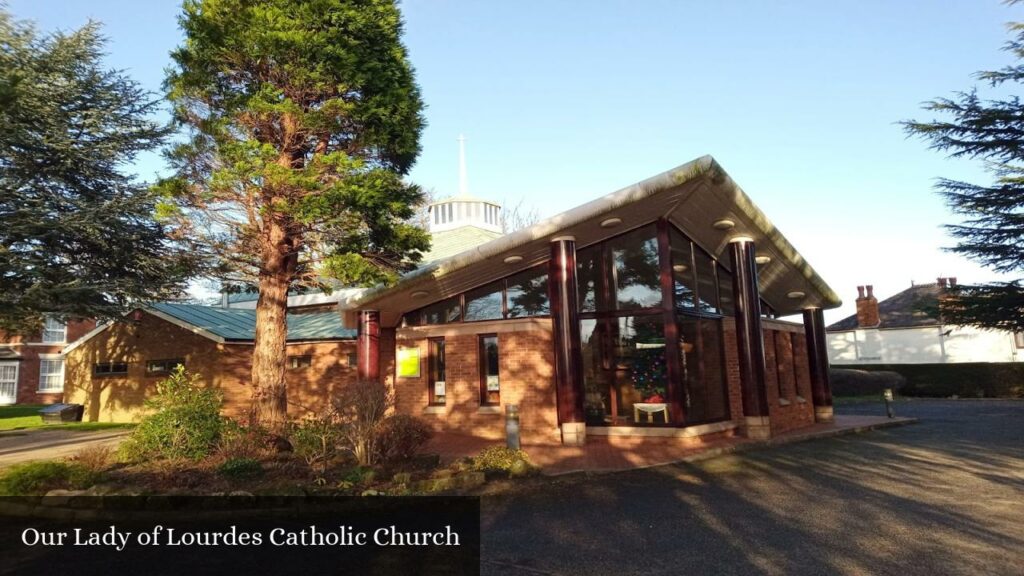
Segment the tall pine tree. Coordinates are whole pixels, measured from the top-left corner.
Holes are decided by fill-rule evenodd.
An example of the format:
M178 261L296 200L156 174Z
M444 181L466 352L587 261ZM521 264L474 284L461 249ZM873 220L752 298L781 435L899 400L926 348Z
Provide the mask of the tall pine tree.
M16 332L37 329L43 314L88 317L115 317L141 302L179 294L192 263L187 254L176 249L154 217L157 196L127 171L138 153L158 147L168 131L151 118L160 104L123 73L102 67L103 40L94 22L74 32L45 35L0 9L0 327Z
M410 268L430 244L425 231L409 223L421 198L420 188L403 181L419 152L422 103L401 38L401 14L392 0L186 0L180 20L186 42L171 55L177 65L166 81L177 121L189 130L189 140L169 153L178 175L162 183L162 189L174 205L181 233L216 264L222 279L258 286L256 337L252 371L254 417L272 424L283 422L286 414L285 359L287 293L295 286L316 286L325 275L351 285L394 281L399 273Z
M946 116L945 120L903 122L907 132L929 141L932 148L949 153L951 157L983 160L993 180L987 184L977 184L941 178L937 188L954 212L964 217L963 223L946 226L959 243L950 250L982 263L1000 273L1017 274L1024 272L1024 104L1017 95L994 99L984 99L973 89L952 98L937 99L927 103L924 109ZM1014 331L1024 331L1024 279L978 285L960 285L953 288L953 297L940 301L940 311L947 322ZM1017 88L1024 82L1024 64L1015 64L996 71L978 72L977 77L992 87ZM1010 23L1010 30L1015 36L1003 48L1018 60L1024 60L1024 23Z

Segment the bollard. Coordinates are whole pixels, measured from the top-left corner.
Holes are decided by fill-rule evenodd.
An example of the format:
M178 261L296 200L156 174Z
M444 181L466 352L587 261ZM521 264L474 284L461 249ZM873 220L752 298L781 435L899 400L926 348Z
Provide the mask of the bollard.
M893 396L893 392L891 388L886 388L883 393L883 397L885 402L887 415L889 419L894 417L892 406Z
M506 406L506 437L507 447L514 450L520 449L520 422L519 409L518 405L510 404Z

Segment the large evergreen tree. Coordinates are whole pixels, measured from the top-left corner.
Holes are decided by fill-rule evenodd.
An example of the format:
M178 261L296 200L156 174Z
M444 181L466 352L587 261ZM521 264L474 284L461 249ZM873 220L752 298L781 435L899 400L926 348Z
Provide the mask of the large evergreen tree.
M347 284L371 284L392 281L429 247L426 232L408 222L422 196L419 188L403 181L419 151L422 102L400 37L403 24L393 0L186 0L180 22L187 39L172 55L177 65L166 80L177 121L189 130L189 140L169 153L178 175L161 186L176 206L182 236L189 238L216 263L223 279L258 286L256 338L252 371L254 417L272 423L282 423L286 413L285 358L287 293L291 287L318 286L320 278L330 277Z
M1000 273L1019 274L1024 271L1024 104L1017 95L985 100L973 89L953 97L929 101L924 108L947 118L924 122L912 121L903 123L907 131L930 142L932 148L946 152L952 157L982 159L993 180L987 184L977 184L941 178L937 187L955 213L964 216L963 223L946 226L959 243L950 250L976 260ZM946 322L1017 331L1024 329L1024 281L1018 280L978 285L960 285L953 288L953 297L941 300L940 309ZM993 87L1010 88L1011 93L1024 82L1024 64L1018 63L996 71L982 71L976 76ZM1004 48L1018 60L1024 60L1024 23L1011 23L1010 29L1014 36Z
M74 32L45 35L0 9L0 327L15 331L37 328L42 314L49 313L60 316L114 317L139 302L179 293L190 262L172 247L161 225L154 220L155 195L126 170L138 153L159 146L167 130L151 118L159 103L120 71L104 69L101 62L104 43L97 24L91 23Z

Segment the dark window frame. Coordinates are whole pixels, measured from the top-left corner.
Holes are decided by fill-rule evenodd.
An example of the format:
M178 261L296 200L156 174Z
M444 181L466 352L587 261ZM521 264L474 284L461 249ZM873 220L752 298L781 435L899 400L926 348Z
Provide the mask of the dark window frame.
M478 334L478 341L479 386L479 400L481 406L499 406L501 402L500 391L500 340L497 333L490 333L488 334ZM489 357L487 356L486 341L493 338L497 355L495 368L499 372L495 375L499 380L499 389L493 393L487 389L487 380L490 375Z
M287 368L290 370L298 370L312 367L312 354L300 354L298 355L291 355L287 356Z
M445 406L447 398L446 357L446 345L444 337L427 338L428 353L427 372L428 398L427 406ZM440 401L437 400L435 392L435 385L438 381L445 381L445 393ZM440 356L440 370L438 370L438 356ZM439 345L440 355L436 354ZM436 378L439 374L442 378L442 380Z
M129 362L101 362L93 364L93 375L103 377L110 376L127 375L129 367ZM115 370L116 367L123 367L123 370ZM107 367L107 370L101 370L101 367Z
M172 372L177 365L185 366L185 360L182 358L170 358L166 359L146 360L145 370L147 375L153 375L168 374ZM153 364L165 364L165 366L157 369L153 369Z
M509 316L510 305L508 301L509 281L529 271L535 271L537 276L549 276L546 262L529 267L495 280L475 286L456 295L436 301L401 315L405 327L423 326L437 326L449 324L473 324L473 323L532 318L550 318L550 296L548 300L547 313L517 316ZM466 318L466 295L491 285L500 284L502 307L501 317L484 319L471 320ZM426 310L449 300L456 300L459 308L459 318L453 322L432 323L427 320Z

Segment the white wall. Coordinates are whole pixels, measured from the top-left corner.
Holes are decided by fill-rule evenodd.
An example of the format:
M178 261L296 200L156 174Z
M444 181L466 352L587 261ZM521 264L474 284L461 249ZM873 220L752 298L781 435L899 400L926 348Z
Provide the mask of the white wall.
M1024 361L1024 349L1016 349L1013 334L1005 331L989 331L963 326L930 326L916 328L894 329L861 329L828 333L829 357L832 364L911 364L934 363L990 362L1011 362Z

